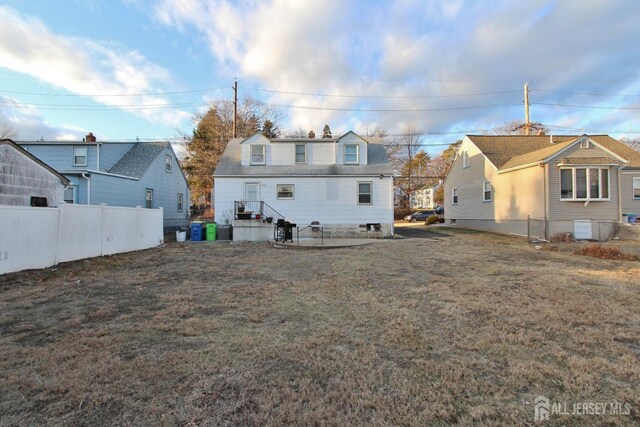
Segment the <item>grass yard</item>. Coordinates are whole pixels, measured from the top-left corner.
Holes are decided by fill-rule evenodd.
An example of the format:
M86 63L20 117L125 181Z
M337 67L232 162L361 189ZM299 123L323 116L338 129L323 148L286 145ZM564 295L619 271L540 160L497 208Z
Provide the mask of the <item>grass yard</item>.
M266 244L169 244L163 248L63 264L54 268L0 276L0 425L337 425L534 425L533 399L542 394L554 402L566 402L568 411L578 402L617 402L631 405L629 415L552 415L546 425L638 425L640 421L640 262L604 260L572 254L578 244L562 244L538 249L515 237L441 229L434 237L378 241L366 246L327 250L278 250ZM619 245L627 251L638 251L637 245Z

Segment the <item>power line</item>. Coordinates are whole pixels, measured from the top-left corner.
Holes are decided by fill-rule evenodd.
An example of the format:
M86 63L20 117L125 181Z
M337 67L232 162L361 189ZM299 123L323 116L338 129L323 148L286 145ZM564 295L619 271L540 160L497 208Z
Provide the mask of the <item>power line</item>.
M454 107L432 108L401 109L375 109L353 108L339 108L321 107L283 104L272 103L267 105L282 107L284 108L303 109L313 110L336 111L361 112L425 112L444 111L467 110L475 109L498 108L505 107L518 106L521 104L498 104L474 106Z
M0 93L43 96L64 97L121 97L144 96L155 96L168 95L192 93L225 90L229 88L225 87L221 87L219 88L210 88L198 89L182 91L160 92L139 93L127 94L64 94L44 93L28 92L12 91L0 90Z
M376 99L417 99L440 98L466 97L495 95L520 92L519 90L511 90L492 92L467 94L447 95L421 95L409 96L375 95L351 95L333 94L313 93L301 92L285 91L266 89L241 87L245 90L265 92L269 93L286 94L307 96L326 97L351 98Z
M576 92L564 91L551 90L537 89L530 89L531 92L537 91L535 92L556 93L574 95L596 96L611 97L639 97L640 94L613 94L591 93Z
M531 105L540 105L558 107L580 108L585 109L597 109L618 110L640 110L640 107L634 107L612 106L599 106L583 105L567 104L545 103L536 102Z

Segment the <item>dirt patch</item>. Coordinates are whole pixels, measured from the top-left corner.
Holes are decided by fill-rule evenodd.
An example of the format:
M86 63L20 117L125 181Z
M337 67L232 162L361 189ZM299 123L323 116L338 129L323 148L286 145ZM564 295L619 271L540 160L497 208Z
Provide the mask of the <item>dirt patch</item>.
M0 425L259 425L392 425L520 425L533 423L533 400L541 395L558 402L627 402L633 410L627 416L592 416L553 415L548 425L637 425L640 421L640 291L638 263L574 256L579 244L556 245L556 251L540 250L514 237L439 228L435 237L375 241L372 245L326 251L282 251L265 244L169 244L163 248L63 264L51 269L0 276Z

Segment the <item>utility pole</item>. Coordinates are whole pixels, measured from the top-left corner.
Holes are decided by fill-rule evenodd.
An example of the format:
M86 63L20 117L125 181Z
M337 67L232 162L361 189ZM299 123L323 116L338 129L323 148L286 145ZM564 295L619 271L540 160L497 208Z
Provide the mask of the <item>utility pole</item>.
M525 134L528 135L530 134L530 128L531 128L529 116L529 94L528 83L525 82L524 87L524 93L525 115Z
M234 79L234 87L233 85L234 94L233 107L234 105L233 122L233 128L232 132L233 134L233 138L237 138L237 81L238 80Z

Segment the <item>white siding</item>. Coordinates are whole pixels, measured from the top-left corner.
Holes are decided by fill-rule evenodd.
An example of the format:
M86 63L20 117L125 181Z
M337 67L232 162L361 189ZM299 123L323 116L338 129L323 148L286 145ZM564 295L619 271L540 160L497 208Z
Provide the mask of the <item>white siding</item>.
M367 154L367 142L353 133L349 133L340 139L336 147L336 165L344 165L344 146L349 145L358 144L358 165L366 165L368 161Z
M392 177L368 177L253 177L245 179L239 178L216 178L215 195L215 213L217 222L223 222L225 213L233 212L233 201L244 199L244 182L261 182L261 199L292 222L300 224L308 224L312 221L319 221L323 224L353 224L374 223L389 224L393 222ZM357 183L362 181L372 182L372 205L358 205ZM294 184L294 198L290 200L278 200L276 187L279 184Z

